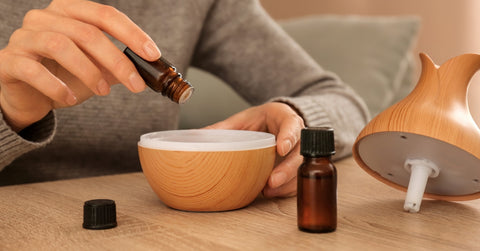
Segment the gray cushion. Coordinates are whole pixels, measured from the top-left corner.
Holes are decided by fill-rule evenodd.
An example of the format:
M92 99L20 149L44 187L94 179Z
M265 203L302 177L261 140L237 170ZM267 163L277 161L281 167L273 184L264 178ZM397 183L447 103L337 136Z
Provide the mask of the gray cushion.
M342 80L354 88L364 99L373 116L408 94L414 84L413 77L414 62L412 52L413 47L416 41L419 24L419 19L415 17L373 17L322 15L287 20L280 22L281 26L324 68L339 75ZM180 128L198 128L224 119L234 113L247 108L248 104L219 79L212 75L196 69L190 69L186 77L195 84L196 90L194 95L182 108L180 116Z
M414 83L413 78L413 61L412 49L416 42L419 25L419 19L415 17L385 17L335 16L315 16L283 22L282 26L324 69L334 72L345 82L354 88L364 99L373 115L383 110L409 93Z

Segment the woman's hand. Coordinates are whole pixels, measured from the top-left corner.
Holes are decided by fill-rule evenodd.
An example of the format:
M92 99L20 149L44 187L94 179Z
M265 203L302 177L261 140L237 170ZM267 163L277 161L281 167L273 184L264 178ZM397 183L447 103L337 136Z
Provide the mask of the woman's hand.
M6 122L11 126L13 130L18 131L43 118L47 113L56 108L72 106L80 103L94 95L108 95L111 85L121 82L132 92L140 92L145 88L145 84L133 65L128 59L109 39L103 32L108 33L131 48L138 54L148 60L154 60L160 57L160 52L151 38L136 25L125 15L112 7L84 0L53 0L47 8L29 11L24 18L23 25L11 35L8 45L0 51L0 105Z
M277 149L277 163L271 174L265 187L263 193L266 197L287 196L291 196L296 195L297 185L297 170L303 160L300 154L300 148L299 141L301 131L304 127L303 119L287 104L276 102L272 102L258 106L249 108L230 117L223 121L219 122L207 127L209 129L230 129L260 131L268 132L276 135Z

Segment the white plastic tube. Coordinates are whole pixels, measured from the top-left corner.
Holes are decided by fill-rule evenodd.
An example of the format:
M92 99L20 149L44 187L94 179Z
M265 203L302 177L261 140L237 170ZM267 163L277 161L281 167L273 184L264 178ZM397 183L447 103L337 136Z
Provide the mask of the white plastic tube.
M406 197L404 205L404 210L406 211L415 213L419 211L425 190L429 177L433 178L438 176L440 171L438 167L434 163L429 160L425 159L407 159L404 166L406 170L410 172L410 178Z

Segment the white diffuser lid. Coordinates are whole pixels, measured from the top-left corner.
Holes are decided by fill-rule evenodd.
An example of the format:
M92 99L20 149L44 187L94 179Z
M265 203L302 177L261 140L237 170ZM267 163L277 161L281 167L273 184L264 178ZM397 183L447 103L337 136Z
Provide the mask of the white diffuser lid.
M276 144L274 135L269 133L243 130L225 130L203 129L193 129L189 130L175 130L154 132L145 134L141 136L138 145L142 147L155 149L181 151L233 151L257 149L270 147Z

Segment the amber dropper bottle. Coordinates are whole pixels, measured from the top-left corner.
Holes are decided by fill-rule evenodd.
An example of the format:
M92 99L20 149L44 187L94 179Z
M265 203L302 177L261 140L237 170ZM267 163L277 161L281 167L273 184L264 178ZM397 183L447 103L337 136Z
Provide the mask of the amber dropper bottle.
M328 127L312 127L301 130L300 154L304 156L304 160L298 169L297 196L297 208L298 228L302 231L316 233L323 233L335 231L337 226L337 171L330 157L335 153L334 138L334 132L332 128Z
M167 61L161 57L161 58L156 61L150 62L145 60L136 54L130 49L128 47L123 51L134 64L137 70L148 86L156 92L158 92L175 102L181 104L186 102L191 96L194 90L193 86L189 82L182 78L181 74L176 72L176 68Z

